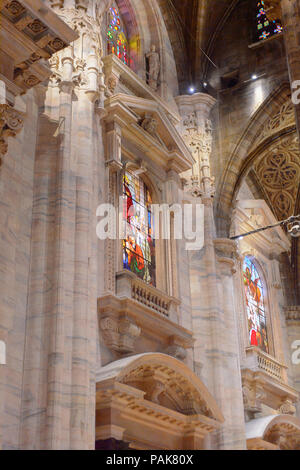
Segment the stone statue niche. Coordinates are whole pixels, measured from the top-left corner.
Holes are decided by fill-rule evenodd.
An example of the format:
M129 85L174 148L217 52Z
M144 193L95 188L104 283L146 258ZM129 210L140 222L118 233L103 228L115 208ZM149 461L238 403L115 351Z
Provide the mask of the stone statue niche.
M159 54L156 50L156 46L152 44L151 48L150 52L149 52L145 55L146 69L146 81L149 86L154 90L156 91L158 87L159 81L160 67L161 67Z

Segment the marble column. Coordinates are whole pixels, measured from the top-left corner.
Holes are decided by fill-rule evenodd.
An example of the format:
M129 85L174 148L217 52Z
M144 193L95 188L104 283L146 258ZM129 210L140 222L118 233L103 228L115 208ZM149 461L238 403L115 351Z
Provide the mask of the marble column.
M75 176L72 170L71 162L72 110L72 97L74 85L72 81L73 65L71 50L69 55L65 54L62 60L63 74L63 79L60 86L59 120L61 124L60 128L58 157L56 179L54 234L54 251L53 278L50 315L49 322L48 378L46 430L44 440L42 444L43 448L54 449L69 448L68 421L70 419L70 411L66 402L65 396L71 381L70 368L66 362L71 360L72 346L71 340L73 325L73 272L75 219Z
M186 192L194 197L195 201L204 205L204 247L200 250L190 253L190 276L193 330L195 340L194 355L195 373L200 370L200 377L208 388L216 400L225 418L225 422L211 439L210 447L216 449L246 449L241 386L238 342L235 334L236 328L236 320L233 314L234 309L232 279L232 273L229 272L229 277L220 271L213 207L214 189L214 179L211 174L210 163L213 135L212 123L209 118L211 110L215 102L213 98L205 94L198 93L191 96L183 96L176 99L183 119L179 130L190 149L195 161L193 170L185 175L186 183ZM232 407L232 393L236 399L236 403ZM204 366L199 368L199 364Z

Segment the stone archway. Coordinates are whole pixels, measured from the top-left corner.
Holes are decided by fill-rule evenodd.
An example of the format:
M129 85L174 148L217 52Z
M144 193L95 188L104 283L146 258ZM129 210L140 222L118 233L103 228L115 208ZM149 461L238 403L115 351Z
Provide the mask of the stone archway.
M294 416L288 415L272 415L249 421L251 422L246 423L246 428L247 444L248 450L300 450L300 420Z
M233 203L243 180L247 174L250 167L259 156L275 141L279 142L281 138L296 132L296 125L294 111L290 96L290 88L288 83L284 83L270 95L254 114L248 124L237 143L225 168L222 176L220 186L218 191L216 205L219 235L228 236L230 225L230 217Z
M97 448L104 448L103 443L109 443L113 441L121 447L126 443L135 449L149 449L182 450L201 449L205 448L205 437L210 433L218 429L224 419L214 399L198 377L183 363L167 355L156 353L147 353L123 359L116 361L101 369L97 375L96 398L96 434Z

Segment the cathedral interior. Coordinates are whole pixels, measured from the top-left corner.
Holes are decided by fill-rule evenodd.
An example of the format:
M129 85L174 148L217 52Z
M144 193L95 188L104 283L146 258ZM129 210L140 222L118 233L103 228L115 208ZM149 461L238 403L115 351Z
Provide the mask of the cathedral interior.
M300 0L0 0L0 450L300 450L300 91ZM195 226L200 229L201 239L191 242Z

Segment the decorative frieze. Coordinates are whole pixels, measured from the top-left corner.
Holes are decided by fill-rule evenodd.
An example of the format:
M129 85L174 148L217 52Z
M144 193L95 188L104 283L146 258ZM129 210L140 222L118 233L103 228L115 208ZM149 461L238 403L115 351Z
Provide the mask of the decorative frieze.
M7 151L8 147L8 137L15 137L18 132L20 132L23 126L23 118L20 112L19 112L9 105L7 104L0 104L0 155L5 155Z

